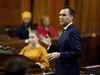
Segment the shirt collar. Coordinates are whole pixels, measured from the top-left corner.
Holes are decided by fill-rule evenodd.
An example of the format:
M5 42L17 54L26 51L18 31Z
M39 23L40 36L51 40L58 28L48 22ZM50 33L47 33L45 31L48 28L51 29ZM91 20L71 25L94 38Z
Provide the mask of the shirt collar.
M70 23L66 26L64 27L65 31L72 23L73 22Z

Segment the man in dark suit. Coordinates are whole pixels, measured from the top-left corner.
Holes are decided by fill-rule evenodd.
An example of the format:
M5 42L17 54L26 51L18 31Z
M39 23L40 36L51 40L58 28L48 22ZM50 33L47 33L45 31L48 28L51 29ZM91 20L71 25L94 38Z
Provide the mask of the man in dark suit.
M31 13L29 11L25 11L25 13L24 11L22 15L23 23L16 29L15 33L15 37L19 38L20 39L24 39L22 40L28 39L29 32L32 30L36 30L35 29L33 26L32 27L30 22L31 20Z
M58 46L54 45L55 44L51 44L51 41L48 35L47 34L47 38L46 38L42 35L40 35L40 37L41 41L47 45L48 45L49 48L48 49L49 55L48 53L46 57L50 59L51 60L55 58L57 58L56 63L56 75L80 75L79 64L78 57L79 59L82 55L82 50L81 41L81 37L79 32L75 26L74 26L73 22L75 14L74 10L69 7L62 7L59 15L60 23L63 27L64 25L64 28L61 36L60 37L58 44Z

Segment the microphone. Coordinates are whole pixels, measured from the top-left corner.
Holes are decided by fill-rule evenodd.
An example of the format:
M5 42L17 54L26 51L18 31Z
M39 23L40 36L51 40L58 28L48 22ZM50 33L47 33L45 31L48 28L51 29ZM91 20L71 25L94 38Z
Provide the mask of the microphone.
M29 43L29 39L25 39L25 43Z
M28 28L28 32L31 32L31 28L29 26Z

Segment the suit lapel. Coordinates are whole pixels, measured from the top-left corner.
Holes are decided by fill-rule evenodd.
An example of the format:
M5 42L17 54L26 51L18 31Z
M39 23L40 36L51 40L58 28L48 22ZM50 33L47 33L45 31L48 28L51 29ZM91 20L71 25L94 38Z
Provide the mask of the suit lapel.
M58 43L58 49L59 49L61 41L65 39L67 39L67 37L69 34L69 30L71 30L73 26L73 24L69 26L61 36Z
M63 38L64 38L67 33L67 28L61 36L59 40L59 44Z

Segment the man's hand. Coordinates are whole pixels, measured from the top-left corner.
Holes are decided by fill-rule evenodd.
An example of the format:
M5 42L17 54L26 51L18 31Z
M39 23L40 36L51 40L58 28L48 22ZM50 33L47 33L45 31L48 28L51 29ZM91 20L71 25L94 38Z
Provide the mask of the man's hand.
M61 57L60 56L60 53L56 52L52 52L54 53L50 53L45 56L51 60L57 58Z
M41 41L48 46L50 45L51 41L51 40L48 34L47 35L45 38L41 33L40 37L40 41ZM47 38L46 39L46 37L47 37Z

